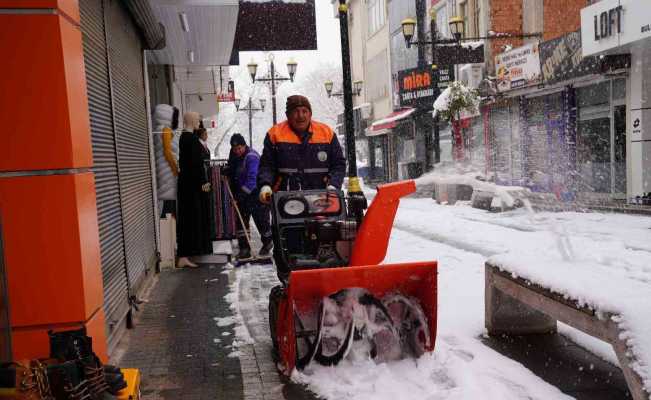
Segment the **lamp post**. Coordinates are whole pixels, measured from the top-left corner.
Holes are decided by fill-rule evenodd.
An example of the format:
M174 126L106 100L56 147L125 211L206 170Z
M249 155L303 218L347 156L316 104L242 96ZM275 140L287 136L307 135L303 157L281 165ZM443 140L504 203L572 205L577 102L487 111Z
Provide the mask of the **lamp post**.
M332 92L334 84L330 79L323 83L329 99L331 96L339 97L343 97L344 93L342 92ZM362 86L364 81L358 80L353 83L353 96L357 96L361 95Z
M241 101L238 97L234 100L237 111L245 111L248 113L249 131L249 145L253 150L252 135L252 117L253 113L259 111L264 112L266 100L264 99L259 99L260 107L255 109L252 104L252 96L249 96L248 102L248 106L244 108L240 108Z
M276 107L276 82L291 81L293 82L298 63L291 58L287 63L287 67L289 78L277 74L275 70L274 57L272 53L269 55L267 60L270 65L270 72L261 78L256 78L257 69L258 65L252 60L247 66L248 70L253 82L257 81L262 82L269 82L271 87L272 103L273 124L277 124Z
M348 31L348 7L345 0L339 0L338 12L339 16L342 59L343 85L344 121L346 140L346 149L348 165L348 202L349 210L360 226L367 205L367 201L361 189L357 175L356 157L354 124L353 117L353 97L349 42Z
M464 37L464 20L460 17L456 16L449 19L449 23L450 31L455 38L449 39L442 39L437 37L437 32L434 30L432 34L433 41L425 41L420 39L416 41L412 41L416 27L416 21L411 18L404 19L401 24L403 35L405 39L407 49L412 45L430 45L445 44L453 44L460 45L460 42L465 41L487 40L496 39L523 38L542 37L542 33L519 34L513 33L494 33L490 35L466 38ZM435 22L435 15L433 15L431 23L434 28L436 27Z

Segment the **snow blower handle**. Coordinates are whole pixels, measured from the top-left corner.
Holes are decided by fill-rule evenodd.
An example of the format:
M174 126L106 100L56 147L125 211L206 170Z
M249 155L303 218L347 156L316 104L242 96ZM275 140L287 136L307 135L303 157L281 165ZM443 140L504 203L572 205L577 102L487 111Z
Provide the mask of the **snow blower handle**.
M271 187L269 185L265 185L261 188L260 192L259 197L260 202L264 204L269 204L271 203L272 191Z

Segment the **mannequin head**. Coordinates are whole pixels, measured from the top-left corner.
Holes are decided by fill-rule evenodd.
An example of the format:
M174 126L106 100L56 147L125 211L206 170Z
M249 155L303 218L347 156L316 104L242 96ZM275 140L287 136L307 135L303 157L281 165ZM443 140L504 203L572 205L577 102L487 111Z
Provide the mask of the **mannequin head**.
M156 131L160 131L164 128L169 127L175 129L173 125L174 116L176 108L166 104L159 104L155 106L153 118L153 123ZM178 115L177 120L178 122Z
M183 118L184 129L191 131L195 131L194 130L199 128L200 122L200 117L199 113L195 112L188 112L184 113Z

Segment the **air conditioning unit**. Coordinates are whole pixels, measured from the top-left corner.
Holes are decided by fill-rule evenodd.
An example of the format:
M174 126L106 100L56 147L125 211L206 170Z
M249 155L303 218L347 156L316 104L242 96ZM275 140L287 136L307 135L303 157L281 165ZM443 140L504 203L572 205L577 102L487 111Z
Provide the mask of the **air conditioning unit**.
M459 68L459 79L462 83L468 87L473 89L477 89L483 78L483 64L465 64Z

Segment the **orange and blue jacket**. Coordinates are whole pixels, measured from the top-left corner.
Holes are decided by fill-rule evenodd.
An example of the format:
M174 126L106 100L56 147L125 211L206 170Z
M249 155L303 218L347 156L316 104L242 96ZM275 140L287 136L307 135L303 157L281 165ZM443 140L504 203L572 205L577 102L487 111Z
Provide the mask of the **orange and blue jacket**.
M288 122L284 121L272 127L267 133L264 143L264 147L259 166L257 181L259 187L270 185L274 191L283 190L299 190L324 189L328 184L340 189L345 175L346 163L341 146L334 132L325 124L312 120L306 132L296 132L290 127Z

